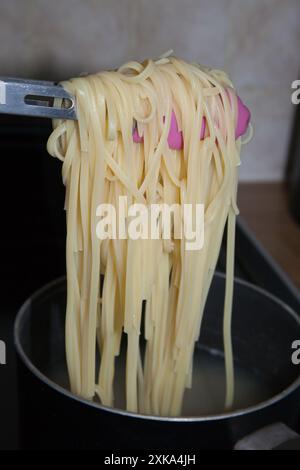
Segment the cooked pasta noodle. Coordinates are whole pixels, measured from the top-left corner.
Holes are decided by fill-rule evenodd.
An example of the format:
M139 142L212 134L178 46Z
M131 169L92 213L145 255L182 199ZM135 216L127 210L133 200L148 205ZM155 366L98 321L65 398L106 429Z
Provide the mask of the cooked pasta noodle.
M237 115L237 98L231 82L223 72L183 61L169 55L155 61L129 62L115 71L107 71L63 82L62 86L76 98L78 121L54 121L54 130L48 141L48 152L63 161L62 176L66 188L67 240L66 253L67 265L66 353L71 389L74 393L88 399L98 396L103 405L114 406L114 374L115 358L119 355L123 331L127 337L126 378L126 406L128 411L159 415L175 416L180 414L185 388L192 385L192 361L195 343L199 337L205 304L215 268L227 219L227 273L224 312L224 342L226 373L226 409L233 407L234 377L231 338L231 314L233 289L234 237L236 213L237 167L240 162L241 139L234 138ZM118 212L119 196L127 196L128 204L139 203L148 206L153 203L204 204L204 245L201 250L189 251L185 249L185 238L168 240L160 239L99 239L96 233L97 207L104 203L112 203ZM183 138L183 149L173 149L168 146L168 135L173 111ZM141 137L139 143L132 141L133 125ZM205 135L200 139L200 130L205 119ZM145 351L140 345L142 331L145 339Z

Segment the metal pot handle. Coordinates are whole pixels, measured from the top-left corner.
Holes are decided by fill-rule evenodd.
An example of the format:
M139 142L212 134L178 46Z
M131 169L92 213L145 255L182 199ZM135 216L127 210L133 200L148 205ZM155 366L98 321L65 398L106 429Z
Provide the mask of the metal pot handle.
M234 450L300 450L300 435L295 432L283 423L278 422L260 429L244 437L235 444Z

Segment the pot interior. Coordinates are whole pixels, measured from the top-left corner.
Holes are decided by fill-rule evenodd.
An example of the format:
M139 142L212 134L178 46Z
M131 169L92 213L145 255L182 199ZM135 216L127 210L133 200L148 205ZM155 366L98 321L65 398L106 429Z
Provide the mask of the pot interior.
M238 410L244 409L270 399L281 392L295 381L299 375L299 370L291 361L292 350L291 346L293 341L300 337L300 319L284 304L261 290L241 281L235 280L235 287L232 324L233 349L235 364L235 397L233 409ZM69 386L66 365L64 341L64 329L66 298L66 283L64 279L60 279L46 286L32 296L23 306L17 319L15 331L17 348L25 361L30 363L52 382L68 390ZM222 327L225 280L223 275L215 274L208 298L199 340L196 346L194 358L193 387L185 392L182 416L207 416L224 413L225 380ZM120 354L116 361L115 384L115 409L125 409L125 397L124 388L125 378L124 357L126 338Z

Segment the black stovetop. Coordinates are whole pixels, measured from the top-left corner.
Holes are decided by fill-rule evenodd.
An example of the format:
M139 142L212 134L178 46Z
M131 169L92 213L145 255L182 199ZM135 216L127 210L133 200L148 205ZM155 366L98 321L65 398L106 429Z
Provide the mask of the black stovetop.
M50 157L46 151L46 141L51 129L51 123L47 120L27 118L0 117L0 142L2 169L2 181L0 186L2 206L2 229L0 234L1 246L1 288L0 339L6 343L6 365L0 365L0 449L18 449L18 410L16 365L12 334L14 318L21 304L32 292L51 280L65 273L64 249L65 245L65 218L63 209L64 189L61 180L61 167L60 162ZM283 300L300 313L300 296L298 292L245 226L240 218L237 226L235 271L236 275L268 290ZM223 245L219 258L218 269L224 272L225 262L225 250Z

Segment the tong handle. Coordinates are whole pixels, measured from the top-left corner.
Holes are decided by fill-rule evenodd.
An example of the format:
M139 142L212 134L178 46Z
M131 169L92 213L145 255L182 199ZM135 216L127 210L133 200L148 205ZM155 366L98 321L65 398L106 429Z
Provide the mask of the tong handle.
M69 119L76 120L75 98L71 95L61 86L49 81L45 81L22 79L6 77L0 77L0 113L41 117L63 119ZM65 100L63 103L65 107L54 106L54 98L61 98Z

